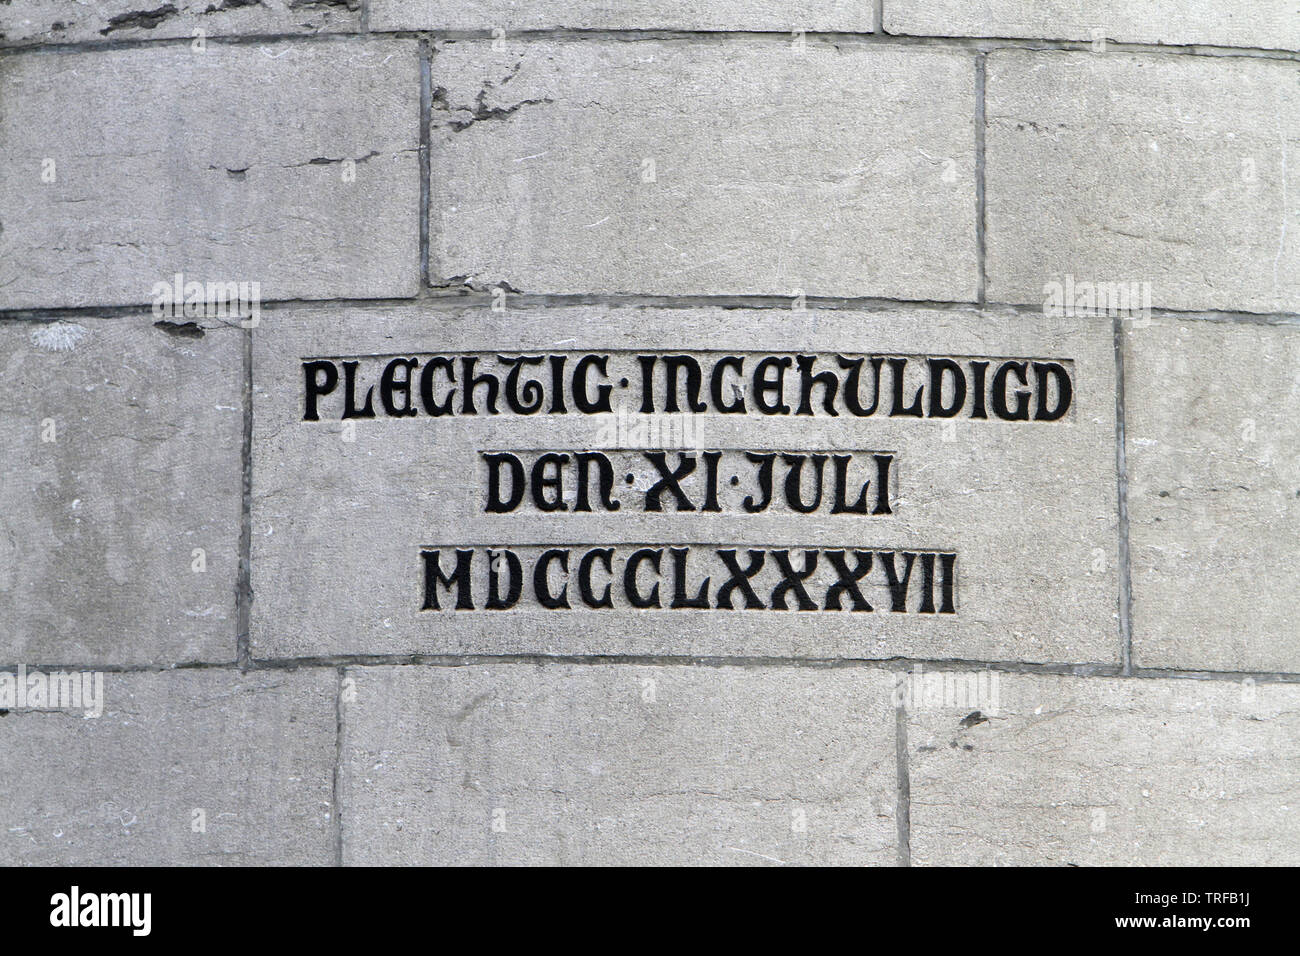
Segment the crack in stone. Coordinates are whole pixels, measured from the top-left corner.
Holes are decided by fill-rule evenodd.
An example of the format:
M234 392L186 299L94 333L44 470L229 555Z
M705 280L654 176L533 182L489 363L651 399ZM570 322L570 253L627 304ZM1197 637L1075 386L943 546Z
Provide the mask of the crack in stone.
M208 6L202 13L208 14L249 7L262 5L261 0L221 0L220 4L213 4Z
M154 327L160 329L169 335L185 338L202 339L205 335L204 329L195 322L177 322L166 320L160 320L153 323Z
M316 157L304 163L299 163L286 165L284 168L296 168L310 165L314 166L338 164L348 161L349 157L332 158L326 157ZM365 155L351 160L357 164L366 162L371 158L381 155L378 151L372 150Z
M350 12L358 12L361 8L361 0L291 0L288 4L289 9L295 10L315 8L328 8L333 7L344 8Z
M469 113L469 119L449 119L446 124L454 132L461 132L478 122L490 120L503 120L509 118L524 106L548 104L554 103L551 98L546 97L523 100L507 107L489 107L486 103L487 89L481 89L475 98L473 106L451 107L447 97L448 90L439 86L431 92L431 106L441 111ZM514 78L512 73L507 79Z
M113 17L109 20L105 28L99 31L101 35L107 35L118 29L153 29L163 22L177 15L179 11L175 5L169 3L150 11L133 11Z

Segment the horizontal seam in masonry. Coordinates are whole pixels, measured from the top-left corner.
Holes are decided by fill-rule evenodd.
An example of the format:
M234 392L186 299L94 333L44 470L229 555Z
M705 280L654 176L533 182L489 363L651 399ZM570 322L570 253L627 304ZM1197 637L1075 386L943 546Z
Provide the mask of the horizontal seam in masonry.
M481 654L441 655L408 654L400 655L364 654L285 658L254 659L248 664L247 671L267 671L372 666L453 667L501 665L678 666L835 669L854 668L896 671L916 667L939 672L967 671L976 669L1031 675L1073 677L1077 678L1176 679L1237 682L1248 679L1256 682L1300 683L1300 673L1271 671L1219 671L1190 669L1134 668L1132 675L1123 675L1119 663L1041 663L963 659L926 659L899 657L874 659L740 656ZM96 671L109 674L159 673L202 670L240 672L238 663L193 662L170 665L23 664L28 671ZM0 666L0 672L16 670L18 665Z
M507 296L507 310L532 310L585 307L644 309L674 309L707 308L791 311L789 296L758 295L696 296L512 293ZM910 300L881 297L807 297L804 303L809 310L844 311L940 311L1042 315L1042 305L990 302L981 305L972 301L950 300ZM487 308L492 304L491 292L425 292L410 298L386 298L288 299L263 301L259 307L265 311L321 310L351 308L447 307L464 309ZM145 304L118 306L86 306L43 308L0 309L0 326L7 322L51 322L80 317L150 317L152 308ZM1224 310L1178 310L1155 307L1149 311L1152 318L1161 318L1273 325L1300 325L1300 312L1259 313ZM1080 310L1073 318L1114 319L1112 312Z
M1102 57L1110 53L1149 53L1161 55L1300 61L1300 51L1259 47L1238 47L1210 44L1170 44L1106 41L1106 53L1094 52L1091 40L1069 40L988 36L982 37L958 37L860 32L808 31L803 34L805 41L871 46L932 47L979 52L1013 49L1053 52L1090 52ZM510 42L554 41L559 42L605 40L624 42L661 41L695 41L716 42L737 39L750 39L789 43L790 31L634 29L543 29L514 31L506 36ZM380 32L355 30L348 32L324 33L280 33L207 36L212 43L247 44L278 42L332 42L389 37L402 39L425 38L435 42L493 40L492 30L404 30ZM0 55L126 49L170 44L190 44L192 36L137 38L69 43L13 42L0 48Z

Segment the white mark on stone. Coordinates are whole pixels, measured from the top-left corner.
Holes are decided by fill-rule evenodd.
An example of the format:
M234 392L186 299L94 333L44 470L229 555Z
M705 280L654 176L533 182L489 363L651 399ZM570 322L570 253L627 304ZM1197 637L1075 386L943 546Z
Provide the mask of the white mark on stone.
M38 328L32 332L31 341L36 347L46 351L57 352L66 352L74 350L90 333L85 327L76 324L55 322Z
M785 861L753 851L746 850L741 848L731 847L726 847L727 850L735 852L743 853L761 858L778 864L785 865Z

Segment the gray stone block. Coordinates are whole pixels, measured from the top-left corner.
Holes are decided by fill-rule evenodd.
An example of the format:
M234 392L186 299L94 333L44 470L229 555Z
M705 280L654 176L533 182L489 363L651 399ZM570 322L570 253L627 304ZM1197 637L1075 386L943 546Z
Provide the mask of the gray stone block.
M351 668L346 672L342 787L344 860L353 865L431 864L754 865L769 863L892 865L897 857L895 723L890 674L868 669L718 668L506 664L492 667Z
M708 0L702 3L679 0L600 0L576 4L554 0L520 4L514 0L373 0L369 25L376 30L522 30L563 28L586 29L632 29L814 31L872 32L874 24L874 9L871 3L845 3L840 0L809 0L793 6L780 0Z
M0 182L0 309L154 303L154 286L182 273L187 281L259 283L261 299L407 296L419 290L418 208L419 65L415 41L386 40L257 45L207 43L204 53L179 45L50 55L40 51L7 56L0 78L0 150L9 171Z
M1146 0L1140 4L1119 0L985 0L977 5L961 0L887 0L884 6L884 26L887 33L956 36L1014 37L1093 41L1096 36L1122 42L1300 49L1300 5L1294 0L1258 0L1248 5L1208 4L1195 0Z
M79 318L58 323L0 322L0 446L5 448L0 474L0 661L6 664L156 664L234 660L237 628L235 606L241 502L243 411L243 332L218 323L175 327L170 331L152 327L153 318Z
M1295 63L1243 58L1009 51L989 55L987 78L988 297L992 302L1042 303L1046 284L1071 274L1078 282L1149 283L1151 305L1176 309L1269 312L1300 311L1300 190L1287 188L1288 156L1300 155L1300 70Z
M252 643L255 658L326 654L620 654L878 658L896 657L1117 663L1117 500L1113 341L1110 321L953 311L898 312L613 308L514 309L507 296L505 315L476 307L276 310L255 330L252 537ZM541 513L534 502L491 512L485 452L517 451L528 482L541 454L608 452L620 469L641 455L637 468L609 473L616 512L597 500L594 470L580 512L574 458L562 483L563 507ZM797 479L805 514L780 503L792 464L773 458L774 505L748 514L742 496L763 500L744 453L850 455L845 504L877 478L872 451L892 454L889 513L876 513L877 495L868 488L869 513L833 512L838 476L828 458L818 504L810 457ZM995 371L1013 359L1062 360L1076 385L1068 413L1058 421L1002 421L990 409ZM924 356L991 362L981 390L969 365L963 410L953 419L894 417L892 366L883 357L903 359L905 403L925 385ZM478 385L472 416L458 395L449 416L428 415L421 391L427 373L434 404L445 402L449 387L435 359L450 357L463 385L465 360L499 379L498 414L487 414L487 385ZM563 358L562 390L551 389L552 360L514 368L545 388L545 413L514 414L503 396L509 380L496 355ZM880 360L882 401L872 417L852 415L842 401L849 377L837 362L840 355ZM873 549L863 595L873 612L853 611L846 591L831 611L834 570L827 548ZM704 413L666 414L664 354L699 362ZM441 575L458 567L458 550L471 551L471 611L439 589L438 609L427 609L429 552L437 551ZM720 607L726 571L719 550L761 550L754 603L733 589L731 611ZM390 416L383 402L382 375L397 358L417 358L413 417ZM819 403L800 416L798 355L840 377L833 417ZM568 547L569 609L547 609L536 584L543 551ZM761 414L753 376L765 357L787 358L786 414ZM607 381L611 414L578 414L571 387L578 360L588 354L606 356L608 378L594 372L582 389L590 398ZM692 456L696 472L682 480L688 510L668 491L648 500L660 472L646 452L657 447L670 470ZM581 597L583 560L601 545L616 548L607 571L588 563L596 598L608 580L614 608L596 609ZM798 569L815 549L807 603L790 590L778 592L781 548ZM307 421L307 361L325 357L335 373L334 388L314 399L316 420ZM511 610L486 610L490 573L527 585ZM659 607L635 608L627 586L629 561L641 547L667 549L632 568L642 599L659 583ZM655 359L655 415L641 416L641 354ZM720 450L718 511L707 510L705 451ZM347 362L355 362L353 396L358 411L369 393L374 418L346 418ZM943 555L954 555L953 613L942 612ZM746 414L719 414L711 388L716 379L723 401L748 395ZM906 565L915 569L899 614L886 575L906 576ZM554 598L564 585L556 562L541 569ZM747 363L735 378L718 360L734 353ZM876 390L869 371L856 384L863 403ZM707 576L709 609L689 609ZM681 547L689 599L675 583ZM973 418L976 394L984 397L988 419ZM312 366L313 397L329 372ZM496 563L514 549L520 573ZM552 398L563 392L567 413L550 413ZM927 561L934 604L924 604ZM660 434L635 429L658 420Z
M1300 327L1160 319L1147 326L1125 329L1125 382L1133 595L1133 656L1136 666L1235 671L1300 671L1300 569L1293 560L1300 527Z
M23 0L0 7L0 45L22 45L172 38L196 38L199 30L203 38L244 34L278 35L295 33L354 32L360 29L361 0L96 0L95 4L75 0Z
M209 669L160 673L110 673L103 675L104 710L98 718L60 712L12 711L0 720L0 746L5 754L7 783L0 795L0 859L7 865L324 865L333 862L332 790L337 724L335 698L337 675L331 670L249 674Z
M976 293L974 157L974 62L967 52L807 42L803 49L776 38L713 42L593 40L581 43L510 43L497 52L490 41L440 44L433 59L430 272L437 279L488 287L501 282L526 292L882 296L924 300L973 300ZM922 87L896 82L903 75L926 77Z
M1300 832L1293 803L1300 776L1300 762L1291 743L1300 729L1300 688L1290 684L1158 679L1123 680L1001 674L998 714L973 716L968 707L908 706L908 745L912 863L916 865L1294 865L1300 858Z

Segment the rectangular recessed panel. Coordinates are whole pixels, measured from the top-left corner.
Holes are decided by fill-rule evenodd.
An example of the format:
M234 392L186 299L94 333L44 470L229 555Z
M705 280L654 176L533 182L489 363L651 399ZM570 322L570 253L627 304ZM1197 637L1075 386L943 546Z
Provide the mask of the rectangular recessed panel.
M1072 662L1117 660L1114 363L1110 322L951 313L583 308L510 311L507 324L488 308L279 310L254 331L253 648L257 657L358 653L619 654L877 658L890 656Z

